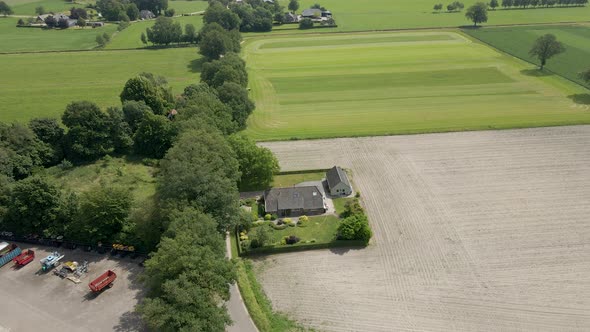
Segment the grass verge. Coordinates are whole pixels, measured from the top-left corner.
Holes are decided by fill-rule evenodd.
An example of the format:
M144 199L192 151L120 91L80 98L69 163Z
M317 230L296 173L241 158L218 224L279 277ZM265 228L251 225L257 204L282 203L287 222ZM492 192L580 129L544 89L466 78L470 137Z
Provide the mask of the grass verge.
M258 328L262 332L281 332L304 331L306 330L300 326L295 321L291 320L284 314L273 311L271 303L264 292L261 285L257 281L252 264L248 261L237 257L234 261L236 266L237 274L237 280L242 297L250 315Z

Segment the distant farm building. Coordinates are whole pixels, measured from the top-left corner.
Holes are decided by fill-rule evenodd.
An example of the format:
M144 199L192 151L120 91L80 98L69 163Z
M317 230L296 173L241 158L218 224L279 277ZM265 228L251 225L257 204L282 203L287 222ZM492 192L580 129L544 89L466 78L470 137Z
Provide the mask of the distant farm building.
M275 188L265 191L264 196L264 200L265 212L269 214L275 214L281 217L307 215L322 214L326 212L326 205L321 191L315 186L302 186L304 187Z
M326 173L326 177L330 195L335 196L349 196L352 192L352 187L346 173L341 167L335 166Z
M141 10L140 13L140 17L142 20L151 19L155 18L157 16L154 13L148 10Z

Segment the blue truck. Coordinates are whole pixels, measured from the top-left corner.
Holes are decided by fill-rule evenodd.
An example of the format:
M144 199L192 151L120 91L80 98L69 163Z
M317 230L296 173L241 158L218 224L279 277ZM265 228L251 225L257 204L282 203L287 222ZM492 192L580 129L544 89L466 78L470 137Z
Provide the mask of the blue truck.
M16 257L22 253L21 248L14 244L10 244L6 242L0 242L0 267L10 262Z

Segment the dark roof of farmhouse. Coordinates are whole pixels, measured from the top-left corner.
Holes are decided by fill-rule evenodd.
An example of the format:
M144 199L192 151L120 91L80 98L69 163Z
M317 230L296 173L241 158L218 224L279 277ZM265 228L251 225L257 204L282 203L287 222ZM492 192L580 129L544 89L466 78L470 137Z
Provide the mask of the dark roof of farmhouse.
M291 209L292 210L298 209L311 210L324 208L324 200L321 191L315 186L305 186L303 187L275 188L266 191L264 195L265 203L265 210L269 212L275 212L275 211Z
M321 10L316 8L310 8L306 9L302 12L302 16L311 16L318 15L318 17L321 13Z
M349 187L351 187L351 186L345 171L341 168L337 166L335 166L329 170L326 174L326 177L329 187L332 188L338 184L343 183Z

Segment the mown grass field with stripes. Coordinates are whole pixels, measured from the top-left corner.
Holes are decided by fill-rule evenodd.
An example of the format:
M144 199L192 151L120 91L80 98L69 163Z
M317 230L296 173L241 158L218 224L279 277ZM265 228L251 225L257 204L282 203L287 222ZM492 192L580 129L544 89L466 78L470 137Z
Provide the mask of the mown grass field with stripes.
M590 113L587 105L575 103L569 96L587 93L586 89L556 75L540 77L530 75L533 65L505 55L455 32L409 32L405 33L382 33L254 39L248 40L245 45L245 56L250 73L251 94L258 106L250 118L247 133L256 140L275 140L418 133L544 126L590 123Z
M569 25L567 26L537 26L503 27L479 29L475 30L465 30L465 32L507 53L534 63L539 64L538 59L530 56L529 51L533 45L536 39L545 34L552 34L556 36L557 40L564 44L566 51L550 59L547 64L546 68L553 72L586 86L590 88L590 84L583 81L577 74L584 70L590 69L590 26L586 25Z

